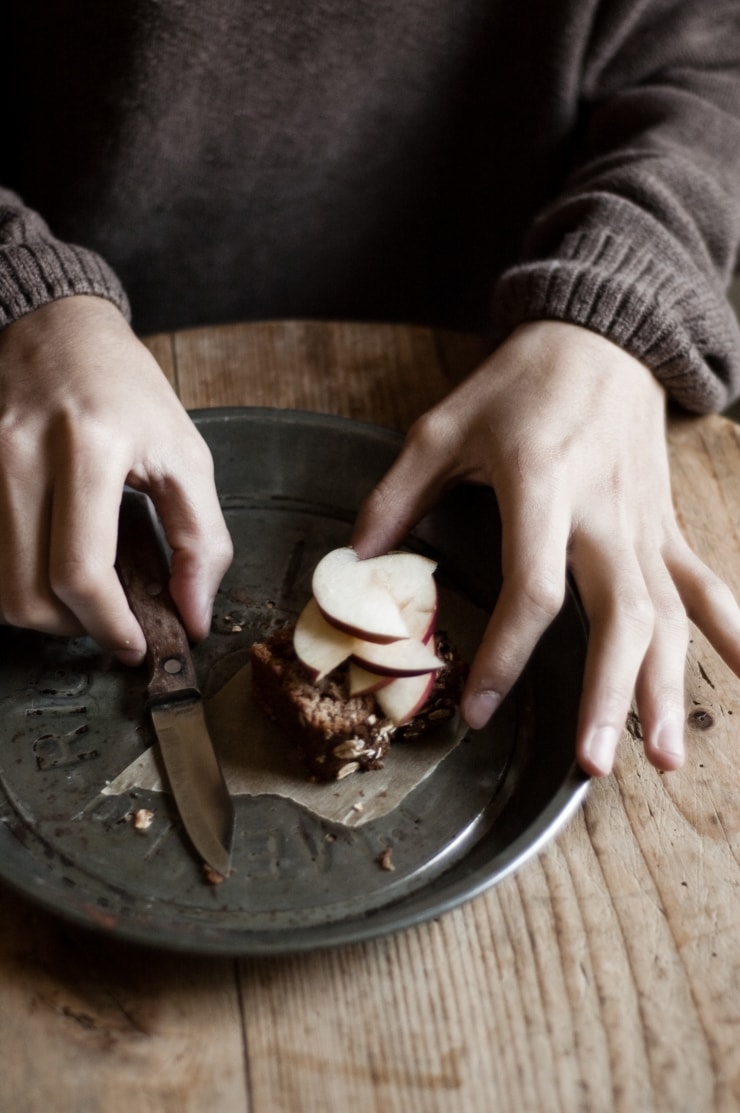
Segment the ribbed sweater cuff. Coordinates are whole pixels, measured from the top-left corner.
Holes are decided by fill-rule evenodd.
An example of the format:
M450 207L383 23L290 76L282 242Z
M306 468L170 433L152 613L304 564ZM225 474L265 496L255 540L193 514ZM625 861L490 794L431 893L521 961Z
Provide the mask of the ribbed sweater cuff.
M32 242L12 243L0 247L0 329L26 314L55 299L79 294L99 296L113 302L129 320L130 314L128 299L116 275L100 256L93 252L80 247L55 240L40 240Z
M680 405L698 413L718 410L728 403L729 385L739 369L721 365L715 352L739 350L738 324L719 291L706 291L706 280L698 275L694 284L668 260L659 258L654 247L639 245L604 230L589 230L565 236L556 257L523 264L504 273L494 293L494 316L497 330L504 336L524 322L540 319L557 319L582 326L603 335L646 364Z

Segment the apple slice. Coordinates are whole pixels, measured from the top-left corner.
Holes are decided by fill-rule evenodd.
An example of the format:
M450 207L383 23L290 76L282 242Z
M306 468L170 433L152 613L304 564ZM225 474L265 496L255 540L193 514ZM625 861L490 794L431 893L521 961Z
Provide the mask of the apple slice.
M435 561L416 553L403 551L395 551L364 561L385 585L402 610L411 604L414 608L430 611L436 609L437 591L433 576L437 566Z
M294 648L297 656L311 673L315 682L325 676L349 657L354 650L355 640L351 635L338 629L327 621L322 614L314 598L306 604L298 619L294 631Z
M313 595L321 612L328 622L343 631L366 641L390 643L397 639L408 637L409 631L396 601L385 579L373 568L373 559L360 561L354 549L346 547L330 551L319 562L314 571L312 582Z
M436 624L437 612L437 599L436 586L432 580L434 588L433 601L427 593L418 606L414 599L401 608L401 614L409 630L409 636L423 642L428 642L433 636Z
M350 696L356 696L375 693L381 688L393 682L393 677L385 676L364 668L351 659L348 670L348 691Z
M411 637L427 640L435 626L438 604L437 584L433 576L437 566L435 561L415 553L400 551L396 551L364 561L385 585L398 605Z
M352 649L352 659L362 667L381 675L394 676L409 676L436 671L444 663L438 658L430 644L415 638L407 638L390 643L382 644L355 639Z
M428 698L434 682L434 673L415 676L398 677L375 693L375 700L382 711L397 727L411 720L422 709Z
M406 675L411 672L428 671L437 667L439 663L427 646L433 632L433 624L429 626L430 615L424 611L414 611L410 616L413 637L383 644L358 639L334 626L325 619L315 599L310 599L297 620L294 635L294 646L297 656L311 673L315 681L320 680L350 657L354 656L356 660L373 663L372 676L355 677L355 687L350 689L351 695L363 690L372 690L376 684L394 675ZM355 663L355 671L361 667Z

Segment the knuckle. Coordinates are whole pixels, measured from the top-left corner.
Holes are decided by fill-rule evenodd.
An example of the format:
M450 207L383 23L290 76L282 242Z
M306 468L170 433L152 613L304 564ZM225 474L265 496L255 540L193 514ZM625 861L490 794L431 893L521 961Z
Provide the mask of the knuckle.
M669 633L671 641L678 643L688 644L689 636L689 622L685 609L677 595L672 594L667 598L661 600L656 606L656 623L659 622L662 628Z
M448 422L438 410L430 409L416 419L409 430L406 440L408 444L415 446L417 450L436 450L448 435Z
M612 723L620 729L626 729L627 718L632 700L634 682L634 678L620 682L604 678L601 683L599 693L599 708L602 721Z
M526 477L527 482L532 488L544 490L555 490L561 488L566 482L568 469L566 457L562 444L540 441L529 436L519 439L515 446L515 459L518 473Z
M187 450L188 466L194 470L200 479L212 480L215 472L214 460L210 448L202 436L193 427L192 432L196 435L188 437L186 442Z
M9 476L38 468L38 447L32 436L27 435L24 431L7 422L0 421L0 457L2 461L4 473Z
M96 597L98 581L97 570L89 560L73 554L69 554L54 562L50 570L50 585L54 594L65 603L77 605L88 602Z
M634 590L619 596L617 600L618 619L624 625L635 635L647 643L653 632L655 621L655 609L652 601L646 590Z
M4 623L16 627L34 628L30 621L36 608L32 604L30 593L19 584L9 570L4 569L0 589L0 615Z
M519 585L520 598L529 611L535 615L550 619L554 618L559 612L562 606L565 594L565 580L547 569L535 569L528 572Z
M79 626L71 617L68 612L51 598L46 598L40 595L32 595L25 591L16 591L11 588L3 592L0 602L0 616L3 622L9 626L59 636L71 636L79 633Z
M5 594L0 602L3 622L9 626L30 629L40 629L35 623L32 614L32 609L26 604L21 604L15 594L11 593L7 598Z
M409 462L433 460L435 471L439 469L441 462L457 460L464 445L469 432L466 427L461 427L459 422L452 420L443 407L437 406L418 416L406 435L403 454Z
M731 589L727 584L709 571L703 581L701 590L708 608L717 612L727 612L733 610L737 607L737 601Z

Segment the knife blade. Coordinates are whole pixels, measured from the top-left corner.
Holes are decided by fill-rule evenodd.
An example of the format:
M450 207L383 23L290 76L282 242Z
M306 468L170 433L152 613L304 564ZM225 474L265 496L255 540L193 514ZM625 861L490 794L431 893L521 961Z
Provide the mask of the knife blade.
M129 604L146 637L148 670L147 707L156 733L169 783L186 833L198 854L221 878L229 877L235 820L234 809L207 727L202 699L186 633L168 588L170 571L150 500L143 494L125 488L121 504L116 568Z

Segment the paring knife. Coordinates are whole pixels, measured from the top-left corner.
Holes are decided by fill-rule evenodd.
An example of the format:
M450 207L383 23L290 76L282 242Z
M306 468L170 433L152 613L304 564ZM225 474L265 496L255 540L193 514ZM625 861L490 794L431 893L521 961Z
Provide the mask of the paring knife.
M119 521L117 571L132 610L146 635L149 675L147 704L155 730L168 778L184 827L195 849L207 865L224 879L230 875L235 816L233 805L207 729L202 702L186 633L168 589L170 570L155 522L153 507L146 496L126 488L122 500Z

